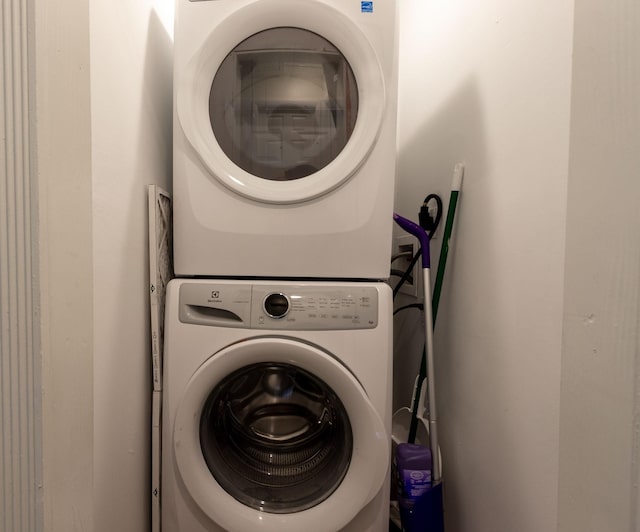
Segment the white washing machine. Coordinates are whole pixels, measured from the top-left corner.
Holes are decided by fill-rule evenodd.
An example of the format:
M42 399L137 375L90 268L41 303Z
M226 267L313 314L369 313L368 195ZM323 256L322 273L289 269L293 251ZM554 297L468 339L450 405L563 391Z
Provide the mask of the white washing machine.
M389 276L396 153L396 106L397 64L395 0L200 0L178 0L176 6L174 65L174 185L173 192L175 271L178 276L200 276L373 279L385 279Z
M388 285L381 283L282 283L262 281L202 280L173 279L167 287L162 444L162 528L163 532L246 531L285 532L384 531L388 529L392 350L391 329L392 299Z

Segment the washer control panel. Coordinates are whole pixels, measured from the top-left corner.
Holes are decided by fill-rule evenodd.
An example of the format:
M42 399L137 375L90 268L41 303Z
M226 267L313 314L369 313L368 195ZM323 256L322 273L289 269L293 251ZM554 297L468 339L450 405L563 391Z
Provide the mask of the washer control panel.
M202 325L270 330L339 330L376 328L378 324L378 290L375 286L352 284L337 285L309 284L290 284L282 285L266 283L255 284L249 283L190 283L180 286L180 318L182 322Z
M376 328L378 320L378 293L375 287L360 287L351 285L348 289L342 288L320 287L305 285L280 287L253 285L251 319L253 328L313 330L331 329L331 330Z

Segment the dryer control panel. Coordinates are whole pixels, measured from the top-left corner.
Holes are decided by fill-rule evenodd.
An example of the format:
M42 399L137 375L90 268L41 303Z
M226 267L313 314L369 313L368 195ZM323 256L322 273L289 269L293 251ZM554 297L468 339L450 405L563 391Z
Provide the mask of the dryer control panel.
M339 330L376 328L378 323L378 291L376 287L351 284L341 286L316 284L287 284L217 283L208 282L184 284L180 290L180 320L185 323L224 327L234 327L271 330Z

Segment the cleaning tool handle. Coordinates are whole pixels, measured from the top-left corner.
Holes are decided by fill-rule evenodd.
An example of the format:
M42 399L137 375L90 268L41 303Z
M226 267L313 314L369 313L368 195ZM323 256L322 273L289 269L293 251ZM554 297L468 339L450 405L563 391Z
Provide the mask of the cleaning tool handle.
M435 281L433 290L432 305L433 318L434 328L436 322L446 266L452 232L456 210L464 173L464 165L460 163L455 165L449 202L443 237Z
M422 252L422 268L426 269L430 268L429 236L421 226L406 218L394 212L393 217L394 221L403 229L414 236L419 239Z
M432 451L433 469L433 474L432 479L434 483L440 482L441 476L441 466L439 458L439 451L436 400L435 377L434 334L432 309L428 302L432 300L430 274L429 268L423 268L424 312L425 342L425 351L427 374L427 389L429 405L429 427L430 447Z
M457 163L454 167L453 177L451 190L460 192L464 173L464 165L461 163Z
M411 416L407 439L407 443L415 443L417 434L418 422L418 417L421 413L420 411L421 407L420 402L422 391L423 382L427 374L427 363L425 349L423 349L421 360L421 363L412 399Z

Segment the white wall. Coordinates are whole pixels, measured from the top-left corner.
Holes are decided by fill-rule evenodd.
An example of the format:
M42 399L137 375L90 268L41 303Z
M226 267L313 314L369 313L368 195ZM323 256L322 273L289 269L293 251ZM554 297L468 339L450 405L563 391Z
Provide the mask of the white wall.
M168 0L137 2L84 2L80 0L62 0L54 3L37 1L27 15L34 15L36 49L34 55L37 148L33 157L38 171L40 295L42 366L42 432L44 529L50 532L122 531L139 532L149 529L150 473L150 371L148 309L147 184L156 183L170 190L171 152L171 37L173 2Z
M165 26L172 30L171 21L164 17L172 2L118 0L114 2L91 1L91 85L94 291L93 296L94 330L94 531L142 532L149 529L150 503L150 408L151 376L149 342L147 211L147 184L156 183L170 191L171 153L171 57L172 39Z
M614 0L605 4L596 0L576 1L569 188L562 367L559 500L559 530L563 532L638 531L640 526L640 437L638 430L640 411L640 285L640 178L640 6L636 0Z
M447 501L446 514L448 529L457 532L535 532L556 530L562 309L569 130L573 2L545 0L538 2L491 0L486 2L419 0L401 2L398 212L415 220L423 197L434 191L447 200L454 163L464 162L466 169L435 335L437 392ZM407 341L415 327L415 318L405 313L397 318L395 406L408 405L422 345ZM439 251L440 238L432 244Z
M413 1L402 3L400 140L398 211L416 218L419 199L431 191L447 195L448 178L456 161L466 162L466 173L436 336L439 417L444 455L448 529L456 532L560 530L564 531L638 530L640 519L639 363L639 328L640 216L638 212L640 147L640 6L632 0L575 2L526 3L497 0L478 6L462 2ZM397 343L396 406L407 404L421 342L406 340L418 320L406 314L396 319Z
M36 81L34 88L37 116L33 117L36 137L35 158L39 196L38 228L40 273L40 308L35 311L41 322L42 378L42 438L44 529L48 532L71 532L91 530L93 519L93 329L92 302L93 280L91 186L91 138L90 115L88 6L81 0L62 0L58 2L34 2L36 54L34 58Z

